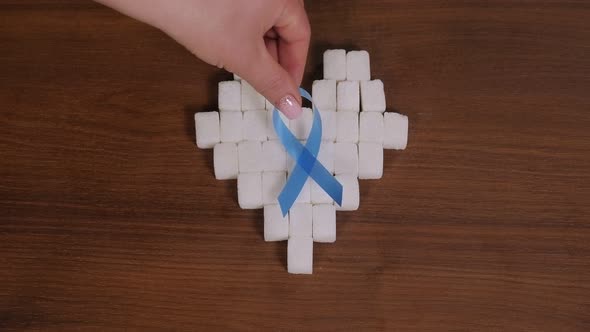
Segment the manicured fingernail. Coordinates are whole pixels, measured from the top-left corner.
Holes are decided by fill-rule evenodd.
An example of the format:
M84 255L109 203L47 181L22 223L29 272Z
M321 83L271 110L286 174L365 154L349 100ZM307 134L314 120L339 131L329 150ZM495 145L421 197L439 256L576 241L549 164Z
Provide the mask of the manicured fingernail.
M291 95L288 95L282 98L281 98L278 104L278 109L288 118L292 120L297 118L302 112L301 105L297 102L296 98Z

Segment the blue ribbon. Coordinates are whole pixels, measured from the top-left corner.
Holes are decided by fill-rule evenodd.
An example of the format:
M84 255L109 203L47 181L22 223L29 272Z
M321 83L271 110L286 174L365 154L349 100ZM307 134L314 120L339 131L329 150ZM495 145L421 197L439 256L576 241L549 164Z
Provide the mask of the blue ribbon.
M278 199L283 215L286 215L299 195L308 177L312 178L337 204L341 206L343 187L335 178L317 159L322 137L322 123L319 111L313 103L311 95L305 90L300 87L300 92L302 97L312 102L313 108L313 120L312 127L305 146L303 146L291 132L281 119L278 109L274 108L273 113L273 125L278 137L288 153L296 162L293 170L281 192Z

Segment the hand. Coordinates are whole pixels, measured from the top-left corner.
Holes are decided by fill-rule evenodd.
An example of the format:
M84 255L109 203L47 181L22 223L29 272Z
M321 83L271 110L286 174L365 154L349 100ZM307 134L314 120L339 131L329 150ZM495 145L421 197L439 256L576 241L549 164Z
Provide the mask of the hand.
M303 76L310 39L310 27L302 0L111 0L96 0L132 17L161 29L205 62L235 73L247 81L289 118L296 118L301 112L301 97L298 91Z

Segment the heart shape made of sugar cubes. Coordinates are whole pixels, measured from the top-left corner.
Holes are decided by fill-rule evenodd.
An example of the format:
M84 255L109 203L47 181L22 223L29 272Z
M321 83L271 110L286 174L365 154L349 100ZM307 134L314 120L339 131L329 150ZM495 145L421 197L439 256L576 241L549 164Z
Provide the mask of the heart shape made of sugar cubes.
M322 140L317 159L343 186L342 206L338 206L312 179L308 179L287 216L283 217L277 199L295 165L295 161L287 154L274 130L272 118L273 106L249 84L235 75L233 81L218 82L218 111L195 113L196 144L201 149L214 148L214 172L217 180L237 180L239 206L243 209L264 209L264 241L288 241L287 257L288 273L311 274L313 269L313 242L331 243L336 241L336 211L353 211L359 208L359 179L378 179L382 177L384 149L402 150L406 148L408 135L408 118L404 115L387 111L383 82L377 79L371 80L369 55L367 51L348 51L336 49L324 51L324 79L313 81L312 94L314 105L319 109L322 122ZM305 140L312 126L313 114L311 109L305 107L302 115L295 120L282 119L297 139Z

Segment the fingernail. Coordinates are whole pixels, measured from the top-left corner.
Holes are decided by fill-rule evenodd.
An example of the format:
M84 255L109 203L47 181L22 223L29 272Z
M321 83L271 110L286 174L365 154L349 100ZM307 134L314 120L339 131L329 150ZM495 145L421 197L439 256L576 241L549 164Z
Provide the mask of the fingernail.
M297 118L302 112L301 105L297 101L292 95L288 95L282 98L281 98L278 104L278 109L288 118L292 120Z

